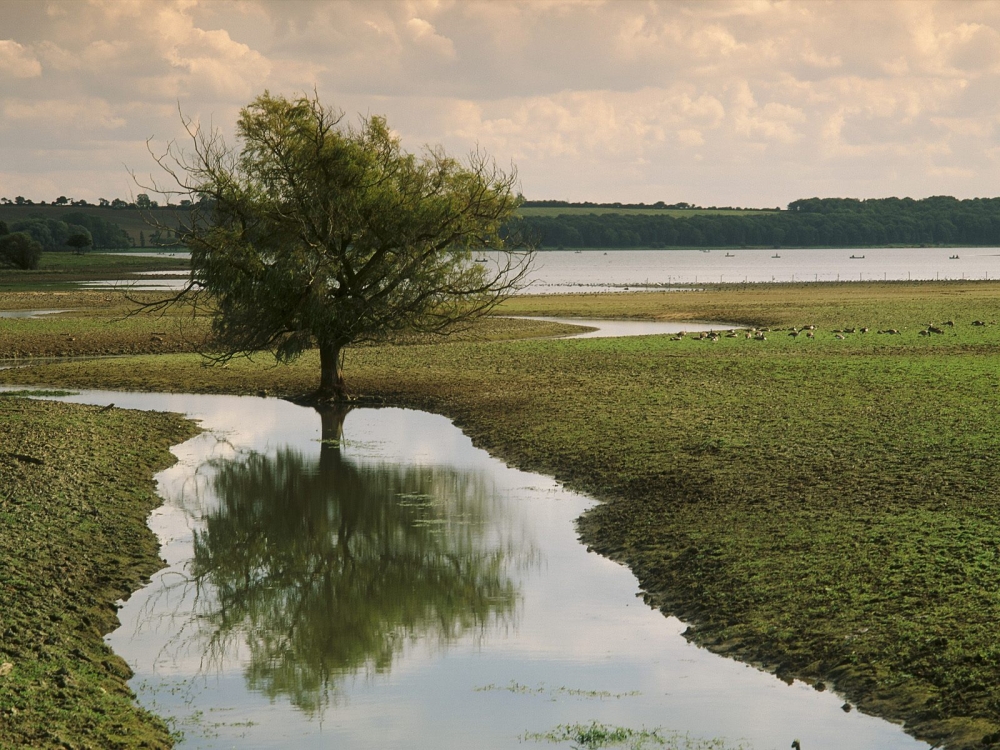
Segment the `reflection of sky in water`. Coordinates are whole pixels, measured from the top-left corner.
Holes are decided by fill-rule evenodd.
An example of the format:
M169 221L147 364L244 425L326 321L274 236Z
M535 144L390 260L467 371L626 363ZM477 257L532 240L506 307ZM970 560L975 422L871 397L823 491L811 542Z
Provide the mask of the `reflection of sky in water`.
M1000 279L1000 248L926 248L745 249L687 250L546 250L537 252L529 278L531 285L522 291L528 294L621 291L626 285L638 290L644 287L668 288L673 284L690 284L843 281ZM135 289L181 289L185 282L181 280L143 280ZM127 281L88 282L100 287L135 284Z
M50 310L20 310L4 311L0 310L0 318L33 318L62 313L68 310L52 309Z
M721 322L679 321L656 321L612 320L573 318L526 316L515 316L527 319L589 327L595 330L578 334L570 334L563 338L588 338L619 337L670 334L682 332L723 331L732 328L741 328L741 324L733 324Z
M679 284L842 281L1000 279L1000 248L882 248L790 249L782 248L777 250L753 249L711 250L626 250L542 251L537 254L531 275L532 285L525 291L530 294L621 290L626 284L638 289L644 286L666 287Z
M193 480L192 475L210 476L203 459L254 450L272 455L283 446L312 457L319 454L320 420L314 411L277 400L229 397L83 392L71 401L186 412L212 431L173 449L182 461L158 477L167 505L153 514L151 525L164 537L164 555L175 567L156 576L150 587L134 595L120 614L124 625L108 640L136 669L135 685L144 704L176 720L187 737L178 747L354 748L502 748L522 746L517 737L526 731L547 731L559 724L600 722L631 727L663 727L701 737L745 738L750 748L787 748L795 737L809 750L841 748L925 748L888 723L841 709L842 699L798 684L789 687L772 676L692 646L679 636L685 625L648 608L636 595L635 579L625 568L584 550L571 523L590 502L561 488L551 479L510 469L478 449L443 417L398 409L351 411L344 422L344 455L361 465L409 462L486 477L493 494L493 524L538 542L541 562L509 571L519 580L520 598L513 620L466 635L447 645L436 640L409 643L387 673L348 676L320 721L312 721L280 697L273 701L247 691L243 671L248 653L237 647L215 664L196 649L186 649L173 628L188 622L189 599L161 588L177 578L178 562L190 556L191 527L215 502L205 494L193 502L186 496L194 485L203 494L211 482ZM581 697L559 692L558 688L640 694L618 697ZM524 685L530 692L478 688Z

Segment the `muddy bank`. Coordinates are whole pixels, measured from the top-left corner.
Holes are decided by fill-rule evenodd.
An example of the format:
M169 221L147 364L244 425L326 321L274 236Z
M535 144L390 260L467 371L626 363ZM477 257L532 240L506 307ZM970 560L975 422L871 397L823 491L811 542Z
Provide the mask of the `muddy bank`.
M147 514L160 503L154 491L153 474L175 461L167 448L197 433L194 424L175 415L97 408L0 396L0 593L0 747L39 747L166 748L172 745L168 729L160 719L137 707L127 683L131 669L103 643L103 636L118 626L116 602L141 586L161 566L156 539L146 525Z

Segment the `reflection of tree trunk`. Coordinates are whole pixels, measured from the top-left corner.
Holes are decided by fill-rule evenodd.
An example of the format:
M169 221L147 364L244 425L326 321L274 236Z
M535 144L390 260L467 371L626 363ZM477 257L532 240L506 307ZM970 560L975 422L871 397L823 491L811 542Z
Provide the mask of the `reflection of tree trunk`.
M329 469L338 464L340 456L339 447L343 432L344 422L347 414L352 408L347 405L339 405L331 407L318 408L321 420L320 473L326 475Z
M340 359L342 344L324 341L320 343L321 378L320 385L317 395L322 398L337 401L343 401L345 397L344 385Z
M321 419L321 442L319 466L319 474L333 482L343 478L342 473L338 472L342 459L340 447L346 415L351 409L350 405L341 404L336 406L317 409ZM342 556L345 570L350 561L350 542L358 521L357 506L351 503L342 503L341 508L341 516L338 532L338 549ZM332 490L343 492L344 487L336 487Z

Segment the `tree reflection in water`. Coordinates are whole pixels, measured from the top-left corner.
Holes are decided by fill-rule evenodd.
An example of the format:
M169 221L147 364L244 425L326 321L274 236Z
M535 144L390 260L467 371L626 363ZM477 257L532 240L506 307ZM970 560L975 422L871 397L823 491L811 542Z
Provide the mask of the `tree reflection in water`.
M213 483L219 506L206 516L204 528L195 534L192 573L203 595L209 583L212 596L200 596L200 628L209 631L209 653L218 658L231 648L247 649L246 677L249 687L273 698L282 695L308 713L320 712L337 693L338 680L351 673L387 671L408 641L429 640L439 645L512 619L519 592L509 571L533 557L529 543L499 530L490 486L483 475L438 467L355 462L342 454L339 443L346 410L323 412L323 440L318 461L286 448L273 456L252 453L243 460L218 464Z

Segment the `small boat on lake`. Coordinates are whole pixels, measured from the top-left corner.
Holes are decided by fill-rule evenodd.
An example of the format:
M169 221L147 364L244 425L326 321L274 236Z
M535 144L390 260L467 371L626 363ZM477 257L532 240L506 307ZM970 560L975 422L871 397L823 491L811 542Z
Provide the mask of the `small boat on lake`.
M725 256L726 257L735 257L734 254L730 253L727 252Z
M474 261L477 263L487 263L489 259L485 258L478 258Z
M776 253L770 257L774 258L780 258L781 256L777 253Z
M865 257L865 255L857 256L853 254L849 257L852 259L864 259Z
M959 255L955 254L956 255L949 256L949 259L959 259Z

